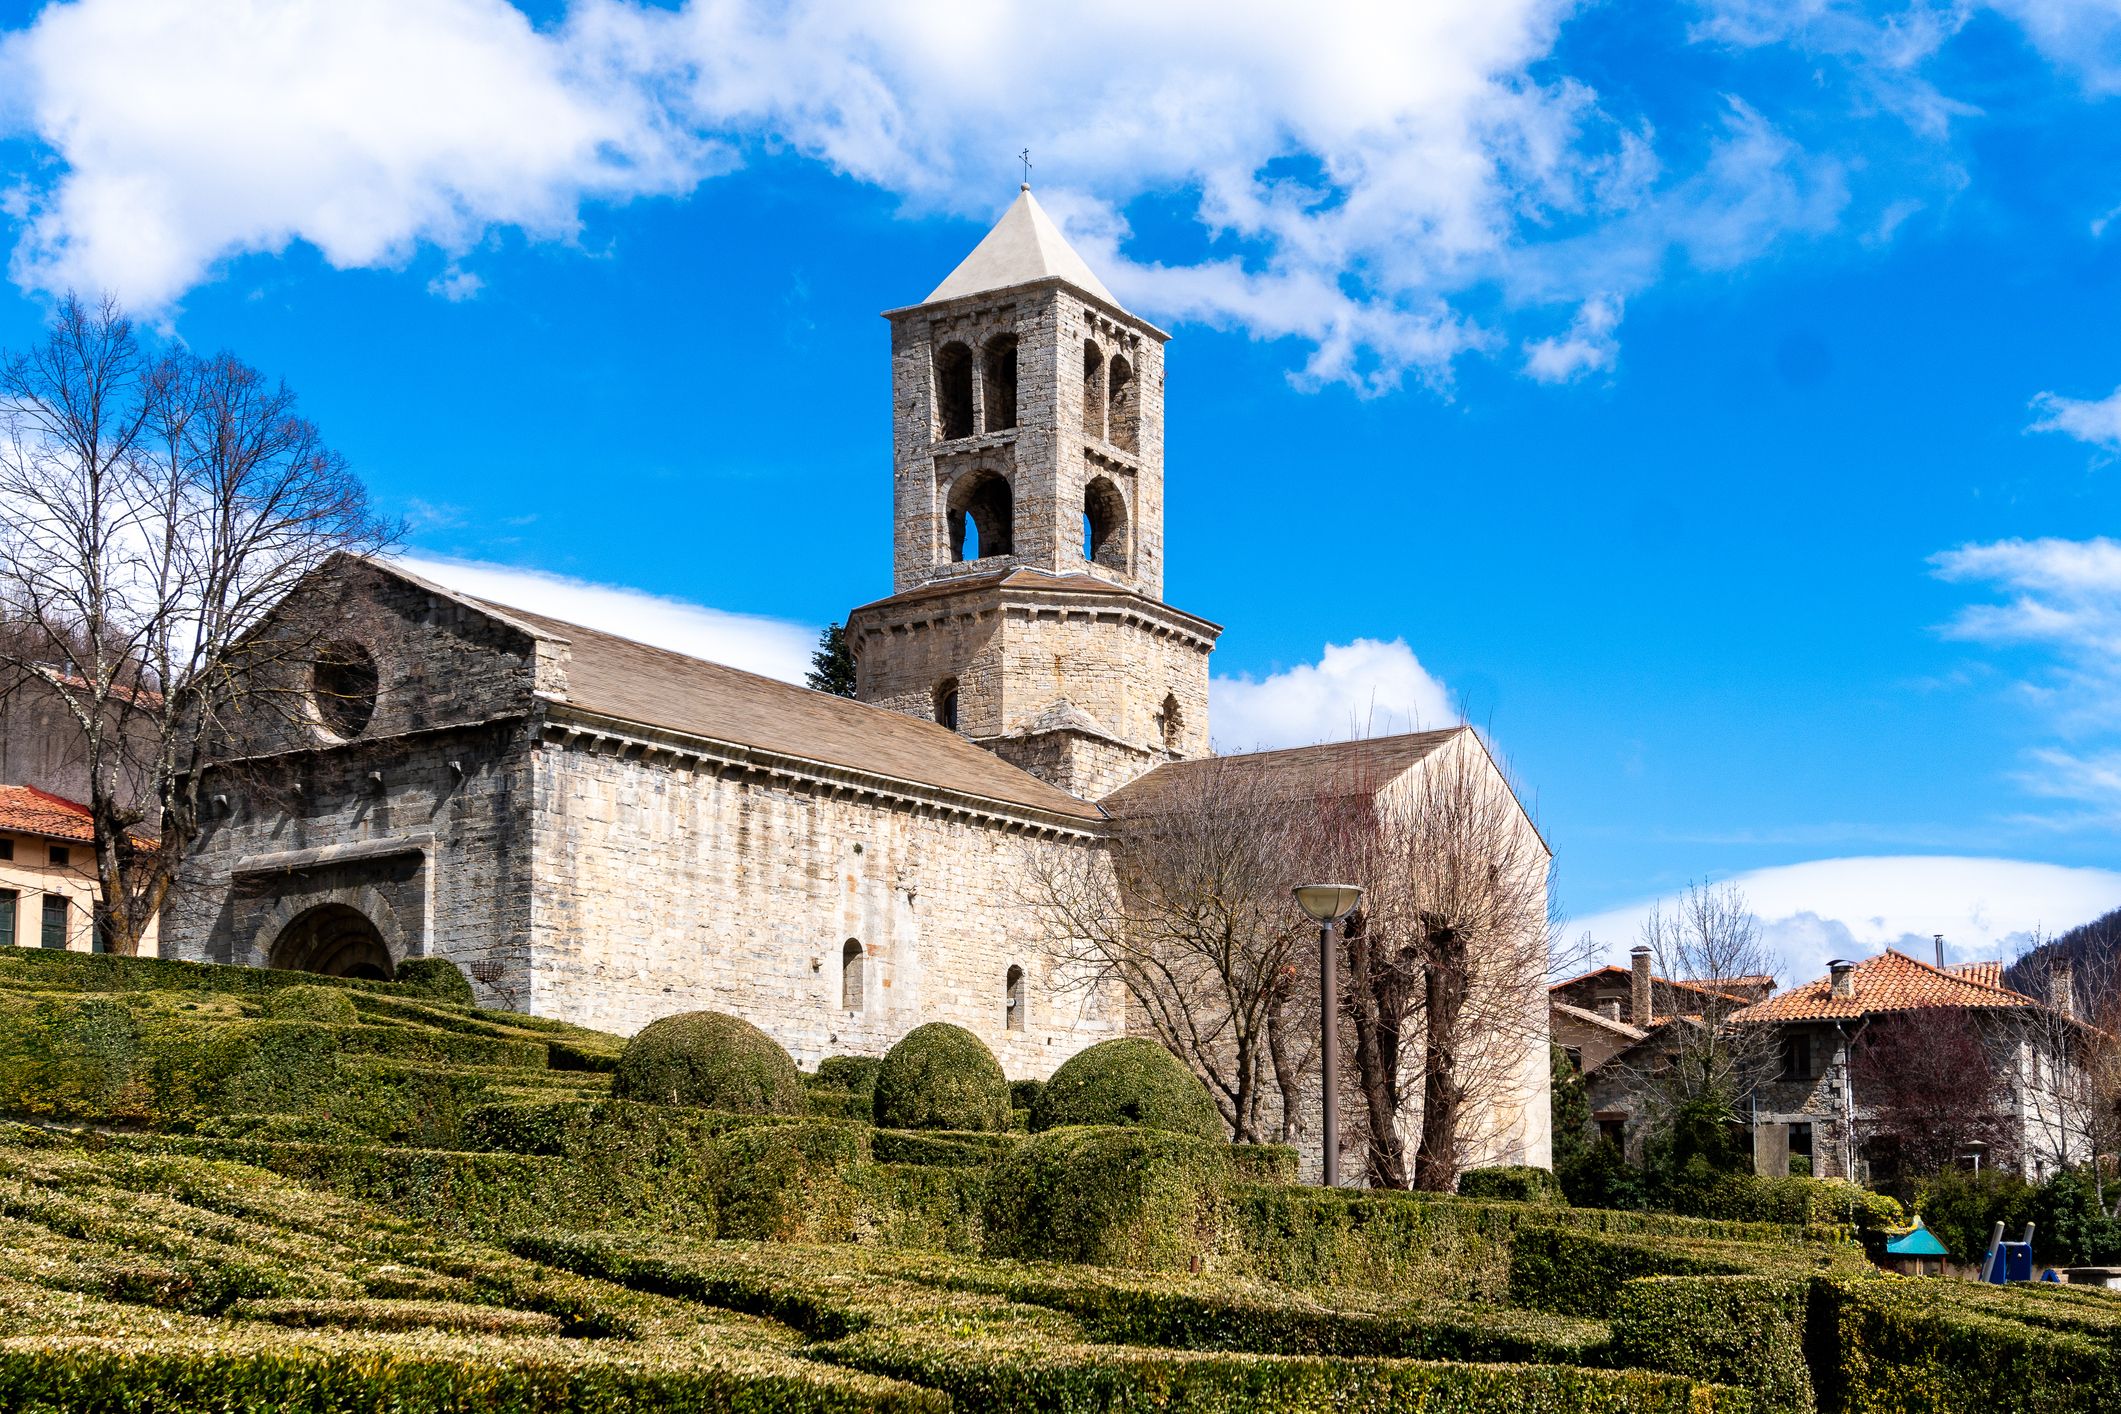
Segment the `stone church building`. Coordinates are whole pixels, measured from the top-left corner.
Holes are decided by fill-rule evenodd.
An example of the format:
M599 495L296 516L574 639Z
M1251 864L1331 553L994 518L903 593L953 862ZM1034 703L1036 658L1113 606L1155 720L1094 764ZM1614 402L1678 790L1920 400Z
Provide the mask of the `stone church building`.
M482 1002L629 1033L670 1012L717 1008L755 1020L807 1066L830 1054L880 1053L918 1023L946 1019L980 1034L1012 1077L1042 1077L1079 1049L1127 1030L1124 994L1070 975L1045 950L1020 885L1031 851L1105 853L1112 828L1101 799L1210 752L1208 668L1219 625L1163 602L1164 332L1120 306L1026 189L974 251L921 303L892 311L893 593L850 612L858 698L826 695L450 590L383 563L342 556L282 605L281 621L332 625L285 684L290 709L251 721L208 791L215 807L162 920L165 956L382 977L408 956L439 955L462 964ZM1525 1047L1523 1112L1489 1117L1494 1162L1548 1161L1544 1023ZM1413 770L1449 732L1368 755L1394 763L1377 788ZM1244 758L1291 780L1311 769L1301 749ZM1315 748L1321 779L1335 749Z

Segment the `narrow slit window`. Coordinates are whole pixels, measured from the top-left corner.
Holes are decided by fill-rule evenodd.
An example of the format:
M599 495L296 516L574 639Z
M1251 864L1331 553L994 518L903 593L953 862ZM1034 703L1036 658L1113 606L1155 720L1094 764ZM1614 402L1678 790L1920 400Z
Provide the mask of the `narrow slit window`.
M1025 1031L1025 1001L1024 972L1021 966L1013 965L1007 969L1005 984L1006 1029L1013 1031Z
M841 979L841 1008L846 1011L859 1012L863 1010L865 991L865 950L859 940L849 939L844 945L842 952Z

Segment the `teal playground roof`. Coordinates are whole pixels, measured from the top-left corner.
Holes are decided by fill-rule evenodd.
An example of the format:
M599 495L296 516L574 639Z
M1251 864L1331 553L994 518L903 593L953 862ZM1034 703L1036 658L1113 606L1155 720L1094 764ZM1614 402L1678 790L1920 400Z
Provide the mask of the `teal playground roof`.
M1942 1257L1947 1255L1947 1249L1925 1225L1918 1214L1911 1230L1887 1244L1885 1251L1891 1255L1930 1257Z

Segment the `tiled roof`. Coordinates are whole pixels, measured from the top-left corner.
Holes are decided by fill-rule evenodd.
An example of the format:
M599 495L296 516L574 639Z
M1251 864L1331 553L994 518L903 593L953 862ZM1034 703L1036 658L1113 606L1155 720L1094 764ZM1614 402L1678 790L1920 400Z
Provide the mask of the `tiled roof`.
M2002 979L2004 963L1992 960L1948 965L1944 970L1988 986L2000 987L2004 986Z
M1375 792L1429 755L1465 727L1434 731L1166 763L1104 798L1104 806L1115 814L1154 814L1173 791L1199 773L1239 773L1256 778L1270 798L1295 800L1341 798Z
M1745 1003L1753 1000L1743 994L1713 989L1698 981L1670 979L1654 974L1651 979L1653 986L1681 990L1734 1002ZM1607 974L1624 983L1632 983L1632 969L1609 964L1549 986L1550 993L1563 991ZM1771 986L1774 979L1762 975L1732 979L1726 985L1736 987L1766 983Z
M1609 1018L1597 1012L1563 1002L1550 1000L1550 1010L1576 1020L1608 1030L1631 1041L1639 1041L1649 1033L1645 1030L1625 1022Z
M92 817L87 806L24 784L0 786L0 830L67 842L92 843L94 837Z
M1819 978L1737 1012L1735 1020L1764 1022L1853 1019L1876 1013L1942 1007L1988 1009L2026 1008L2041 1005L2035 999L1984 980L1969 971L1938 968L1892 949L1858 963L1852 971L1853 996L1835 999L1831 990L1831 978Z
M566 703L594 713L625 721L935 787L986 800L1089 821L1103 818L1098 808L1044 782L946 728L901 713L793 685L508 606L476 601L537 633L568 643Z

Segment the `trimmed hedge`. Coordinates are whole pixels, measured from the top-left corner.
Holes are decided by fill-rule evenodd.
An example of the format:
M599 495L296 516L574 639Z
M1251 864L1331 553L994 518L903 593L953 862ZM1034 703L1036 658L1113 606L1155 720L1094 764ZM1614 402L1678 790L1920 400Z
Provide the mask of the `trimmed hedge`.
M1567 1201L1554 1174L1549 1169L1527 1166L1501 1166L1468 1170L1461 1175L1457 1193L1464 1198L1565 1205Z
M907 1130L930 1129L996 1132L1010 1128L1009 1085L1000 1067L982 1041L966 1029L938 1021L915 1028L888 1050L876 1073L873 1086L873 1118L878 1128Z
M262 1004L265 1017L277 1020L304 1020L335 1025L350 1026L358 1023L360 1015L350 996L343 991L321 986L304 985L281 988L266 994Z
M434 1001L468 1007L475 1005L476 999L470 980L459 966L448 959L437 956L422 956L408 959L397 966L393 980L402 991Z
M2036 1284L1999 1287L1928 1278L1924 1280L1822 1281L1815 1284L1816 1322L1830 1338L1836 1360L1820 1391L1823 1404L1841 1414L1953 1414L1970 1409L2009 1414L2072 1414L2121 1408L2121 1301L2110 1293Z
M726 1014L702 1011L672 1015L650 1024L628 1042L614 1073L613 1097L670 1105L686 1105L741 1113L802 1114L805 1108L799 1071L786 1051L752 1024Z
M1072 1126L1031 1137L991 1171L984 1221L986 1255L1154 1269L1201 1270L1226 1258L1231 1247L1229 1196L1232 1168L1227 1145L1152 1129Z
M1140 1038L1120 1038L1095 1044L1065 1061L1043 1087L1031 1109L1030 1128L1035 1132L1076 1125L1129 1125L1164 1130L1218 1142L1226 1140L1228 1134L1211 1097L1186 1067L1156 1042Z
M1292 1185L1297 1182L1299 1171L1299 1156L1295 1147L1285 1144L1240 1144L1230 1146L1235 1175L1241 1182Z
M873 1093L877 1071L881 1065L880 1058L864 1056L835 1056L822 1059L812 1080L818 1088L830 1089L867 1097Z
M1805 1358L1811 1279L1800 1276L1639 1277L1623 1284L1613 1305L1611 1355L1615 1364L1656 1369L1753 1390L1763 1411L1806 1414L1815 1406L1813 1385Z
M1004 1158L1022 1142L1022 1138L1012 1133L877 1130L871 1138L872 1153L877 1162L922 1165L959 1166L986 1166Z

